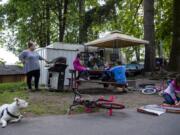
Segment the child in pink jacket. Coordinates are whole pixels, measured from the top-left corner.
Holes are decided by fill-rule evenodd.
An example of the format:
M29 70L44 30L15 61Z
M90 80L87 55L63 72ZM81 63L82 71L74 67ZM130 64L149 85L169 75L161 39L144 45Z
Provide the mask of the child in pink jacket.
M87 68L80 63L80 54L77 54L77 56L75 60L73 62L74 69L79 72L79 74L77 78L79 79L81 76L81 79L88 79L89 78L88 75L89 77L88 69L89 68Z
M180 105L180 99L177 95L179 92L180 94L180 74L178 75L177 75L175 80L171 81L171 82L168 87L164 90L163 96L165 101L164 102L164 103L172 105Z

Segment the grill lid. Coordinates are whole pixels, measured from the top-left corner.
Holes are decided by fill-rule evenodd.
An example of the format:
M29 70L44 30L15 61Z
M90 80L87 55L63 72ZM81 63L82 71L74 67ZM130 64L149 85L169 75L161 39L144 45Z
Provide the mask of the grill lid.
M60 64L66 64L66 58L64 57L59 57L54 59L49 63Z
M66 58L64 57L58 57L56 58L49 62L50 63L45 66L49 69L47 70L54 71L60 71L65 70L67 66L66 63Z

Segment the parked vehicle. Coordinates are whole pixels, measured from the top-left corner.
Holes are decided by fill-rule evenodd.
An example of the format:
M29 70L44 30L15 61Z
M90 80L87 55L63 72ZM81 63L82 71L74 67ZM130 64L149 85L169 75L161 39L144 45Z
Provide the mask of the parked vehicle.
M142 64L138 64L132 63L134 64L126 64L126 75L129 76L133 75L134 76L142 73L143 69L144 69L144 65Z

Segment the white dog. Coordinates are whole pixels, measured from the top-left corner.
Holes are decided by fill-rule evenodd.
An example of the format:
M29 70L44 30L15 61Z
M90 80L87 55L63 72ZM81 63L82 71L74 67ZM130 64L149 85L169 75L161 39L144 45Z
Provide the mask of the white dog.
M18 98L14 98L14 102L11 104L5 104L1 106L0 107L0 122L2 125L2 127L6 127L7 126L7 122L19 122L23 117L24 116L20 114L20 109L25 108L28 106L28 103L24 100Z

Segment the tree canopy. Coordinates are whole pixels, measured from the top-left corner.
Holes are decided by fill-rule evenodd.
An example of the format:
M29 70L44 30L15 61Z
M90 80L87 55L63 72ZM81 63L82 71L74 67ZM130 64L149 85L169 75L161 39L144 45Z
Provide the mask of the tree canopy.
M9 2L5 4L0 6L0 22L1 36L0 43L6 45L11 50L15 52L20 51L26 47L26 42L31 39L35 41L42 47L54 42L61 41L59 42L78 43L84 43L88 41L96 39L101 33L109 31L117 30L123 33L135 36L140 38L144 38L143 15L143 0L50 0L9 0ZM173 1L171 0L159 0L154 2L154 18L155 40L156 54L159 55L159 46L163 45L164 55L167 58L170 54L170 49L172 37L172 19L173 9L172 11ZM125 53L128 60L130 61L133 55L135 54L137 59L143 54L140 50L140 47L122 49ZM3 30L7 31L3 34Z

